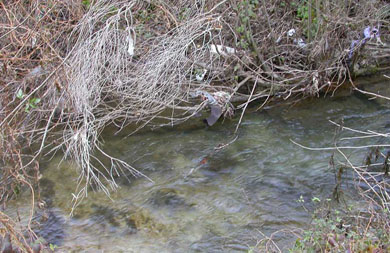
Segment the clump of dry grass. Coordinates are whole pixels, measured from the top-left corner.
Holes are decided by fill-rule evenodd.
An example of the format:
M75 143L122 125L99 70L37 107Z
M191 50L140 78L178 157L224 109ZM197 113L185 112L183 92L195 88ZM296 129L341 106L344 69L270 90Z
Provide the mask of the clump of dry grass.
M114 178L126 170L137 176L142 174L127 164L112 157L99 148L99 135L101 130L109 124L115 124L120 130L127 124L137 122L143 126L155 118L160 118L159 114L168 108L180 110L196 111L197 107L184 107L180 106L194 88L191 84L191 76L196 62L203 57L206 51L205 42L200 50L195 44L197 40L203 40L213 30L212 26L216 18L211 14L204 14L194 11L189 18L180 26L170 30L168 34L164 34L157 37L151 42L137 42L132 8L136 7L137 1L115 4L102 2L93 6L80 22L75 31L79 36L68 61L71 66L68 70L69 84L64 96L67 96L68 108L72 108L73 116L77 120L69 121L64 131L64 144L66 148L65 155L71 157L82 169L81 176L85 178L86 185L82 189L80 197L86 196L86 186L91 183L109 193L102 179L109 183L113 189L117 187ZM106 166L106 175L93 165L93 160L98 161L92 151L96 151L111 160L111 165ZM131 46L135 46L135 56L128 52ZM174 123L183 119L172 118L168 119Z

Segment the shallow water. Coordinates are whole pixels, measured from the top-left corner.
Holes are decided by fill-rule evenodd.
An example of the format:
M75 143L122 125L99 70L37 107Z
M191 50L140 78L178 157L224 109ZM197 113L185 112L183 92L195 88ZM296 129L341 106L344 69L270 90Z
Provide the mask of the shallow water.
M328 162L333 151L313 151L302 149L290 140L312 147L333 147L335 127L328 121L344 119L344 125L361 130L369 129L385 132L390 121L388 117L390 110L388 103L369 100L364 96L343 91L337 96L310 100L288 107L280 107L247 114L243 119L236 141L218 151L213 148L233 140L238 117L230 121L220 122L209 128L199 124L145 132L126 137L126 132L115 136L106 132L104 139L104 148L112 155L125 160L151 178L153 183L144 178L127 180L119 179L121 188L112 195L113 202L101 193L90 193L87 199L76 209L74 217L68 218L71 206L71 193L75 189L77 177L76 169L70 164L65 162L59 164L60 156L43 163L42 196L53 211L53 215L61 217L50 233L64 235L46 239L58 246L60 251L87 252L246 252L261 239L281 229L306 228L311 220L311 211L316 206L310 201L314 196L324 200L331 197L335 184L335 174ZM343 188L346 200L353 203L356 196L351 175L347 175ZM291 234L276 234L273 239L284 249L292 246L296 238ZM28 202L22 199L13 203L13 210L28 211ZM362 152L353 151L351 158L359 162L363 159ZM297 200L301 195L304 199L308 213ZM374 87L386 87L389 83L381 82ZM365 139L354 143L365 144ZM347 131L343 136L351 136Z

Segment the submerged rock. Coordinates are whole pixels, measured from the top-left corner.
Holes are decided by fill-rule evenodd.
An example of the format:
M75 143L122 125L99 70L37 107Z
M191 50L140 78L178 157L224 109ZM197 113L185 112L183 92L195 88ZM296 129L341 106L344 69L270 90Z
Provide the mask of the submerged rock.
M42 178L39 183L40 183L41 193L41 197L46 203L48 207L51 207L52 205L53 200L55 197L56 192L55 189L55 183L51 180L46 178Z
M37 236L42 238L49 244L58 246L62 245L66 235L65 232L65 219L61 212L57 210L53 209L47 209L42 211L34 217L33 222L34 226L33 229Z
M3 237L5 238L2 238L0 250L2 251L0 252L6 253L10 253L14 252L13 249L10 236L8 233Z
M96 204L92 206L93 212L91 215L91 219L93 224L99 224L104 229L106 229L111 232L124 234L128 235L135 234L141 232L147 233L151 236L155 236L163 234L172 232L174 230L171 224L166 224L161 220L157 217L152 214L148 209L141 207L133 206L129 209L120 209L112 206L96 205Z
M180 192L178 190L171 188L161 188L163 189L159 189L152 194L151 198L149 198L148 202L157 207L166 207L172 209L188 209L192 207L193 205L187 202Z

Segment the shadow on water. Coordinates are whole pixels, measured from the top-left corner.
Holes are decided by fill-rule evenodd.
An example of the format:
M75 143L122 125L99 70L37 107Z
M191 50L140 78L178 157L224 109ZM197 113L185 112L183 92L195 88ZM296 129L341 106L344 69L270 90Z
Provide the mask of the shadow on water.
M303 149L292 143L291 139L306 146L319 147L332 147L335 128L328 120L339 121L342 117L346 126L362 129L383 130L390 110L388 106L367 99L359 95L350 94L304 102L291 108L276 108L261 112L250 113L244 117L237 140L220 151L213 149L220 144L229 142L232 138L238 119L217 124L210 129L198 124L194 127L186 126L139 133L126 138L121 133L113 137L106 132L104 147L111 154L128 162L151 178L155 183L143 179L119 180L121 188L112 195L113 202L105 197L103 193L93 193L78 207L73 218L66 217L64 222L53 218L50 224L60 224L62 237L47 240L60 245L62 249L89 252L101 251L120 252L245 252L261 238L281 229L304 228L310 223L311 214L305 211L297 201L301 196L307 201L309 210L314 208L310 201L314 196L323 199L330 197L335 186L334 170L328 164L332 152L316 152ZM59 157L47 162L42 181L43 197L52 208L62 213L62 217L70 211L71 192L75 189L77 177L76 169L66 163L58 165ZM283 234L275 237L275 241L286 247L291 246L295 239L292 235ZM354 189L346 189L348 201L353 201ZM20 202L14 205L20 209L27 206ZM348 176L351 186L353 178Z

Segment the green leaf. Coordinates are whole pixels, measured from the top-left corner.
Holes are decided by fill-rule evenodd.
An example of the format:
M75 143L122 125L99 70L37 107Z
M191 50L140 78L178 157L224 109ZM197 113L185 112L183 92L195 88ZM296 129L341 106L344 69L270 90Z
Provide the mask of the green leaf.
M20 188L17 184L13 189L13 191L15 195L19 195L20 193Z
M82 3L86 8L89 8L91 3L90 0L83 0Z
M312 202L319 202L322 200L318 199L320 198L314 197L312 198Z
M248 16L251 17L256 17L256 14L252 11L254 10L249 9L248 12Z
M36 105L42 100L39 98L32 98L30 102L32 104Z
M22 99L24 96L22 89L19 89L16 95L16 96L18 99Z
M53 244L50 243L49 246L52 251L54 251L57 247L57 245Z

